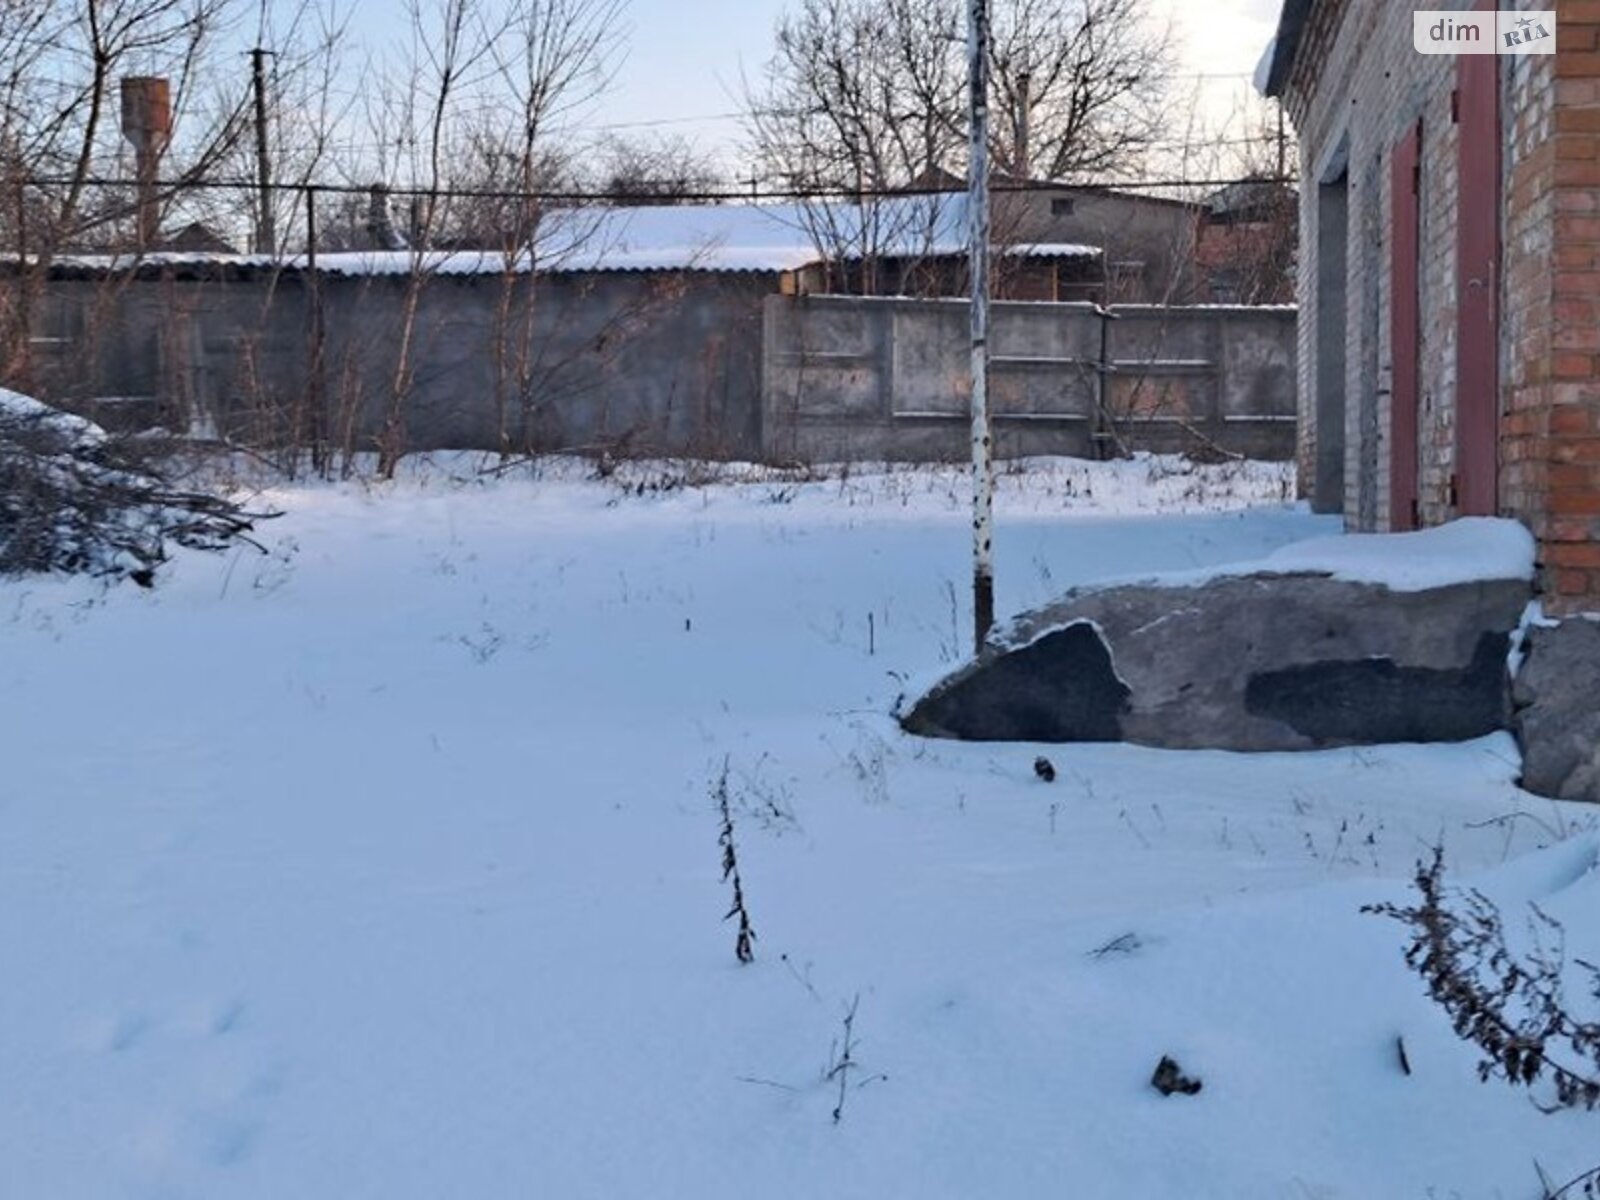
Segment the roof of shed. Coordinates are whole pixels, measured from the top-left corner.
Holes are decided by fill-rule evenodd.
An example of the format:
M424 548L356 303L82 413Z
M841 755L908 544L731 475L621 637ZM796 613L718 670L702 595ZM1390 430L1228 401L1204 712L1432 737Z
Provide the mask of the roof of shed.
M808 266L825 258L818 246L834 247L837 258L859 258L867 247L878 257L953 257L967 253L967 204L965 195L900 196L865 208L847 204L758 203L552 210L543 221L533 256L490 250L374 250L318 254L319 273L353 276L403 275L419 269L431 274L464 275L537 271L560 274L626 271L780 272ZM274 258L268 256L161 252L138 256L60 256L54 261L60 269L96 271L142 267L230 266L246 270L303 269L309 265L305 254ZM1003 246L1002 253L1054 258L1097 257L1099 248L1070 242Z

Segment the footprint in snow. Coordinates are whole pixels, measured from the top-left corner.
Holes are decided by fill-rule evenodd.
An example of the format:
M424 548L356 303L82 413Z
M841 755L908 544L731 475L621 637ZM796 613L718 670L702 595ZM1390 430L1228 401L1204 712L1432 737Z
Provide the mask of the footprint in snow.
M144 1038L150 1027L149 1019L138 1013L128 1013L120 1016L110 1023L109 1034L106 1044L106 1051L113 1053L123 1053L136 1047Z
M204 1121L202 1129L203 1158L219 1167L230 1167L239 1164L249 1156L258 1134L258 1128L254 1123L226 1118L216 1118Z
M211 1023L210 1032L217 1037L236 1031L245 1013L245 1006L242 1001L234 1000L220 1007Z

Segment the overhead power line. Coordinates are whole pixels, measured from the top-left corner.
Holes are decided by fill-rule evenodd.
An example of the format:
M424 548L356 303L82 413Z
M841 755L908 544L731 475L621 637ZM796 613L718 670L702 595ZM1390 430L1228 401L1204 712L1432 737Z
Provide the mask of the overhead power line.
M743 112L726 112L713 114L681 116L594 124L585 127L597 131L606 131L732 121L749 119L750 114Z

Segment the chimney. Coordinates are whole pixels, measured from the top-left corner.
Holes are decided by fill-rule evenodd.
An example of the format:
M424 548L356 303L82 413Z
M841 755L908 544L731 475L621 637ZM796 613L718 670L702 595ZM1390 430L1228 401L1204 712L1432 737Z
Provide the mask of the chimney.
M126 77L121 82L122 132L135 149L138 187L137 246L140 252L150 248L158 237L159 209L157 187L161 159L169 143L172 125L169 80L156 77Z

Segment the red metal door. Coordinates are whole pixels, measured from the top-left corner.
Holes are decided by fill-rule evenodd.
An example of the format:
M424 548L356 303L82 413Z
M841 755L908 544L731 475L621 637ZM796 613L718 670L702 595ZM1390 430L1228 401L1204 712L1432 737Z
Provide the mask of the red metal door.
M1458 161L1455 498L1458 515L1494 515L1497 510L1499 397L1498 262L1500 250L1500 127L1497 55L1461 55L1457 64Z
M1391 157L1391 268L1390 323L1391 344L1390 495L1389 529L1399 531L1417 527L1420 310L1418 282L1419 268L1419 177L1421 125L1418 121L1397 144Z

